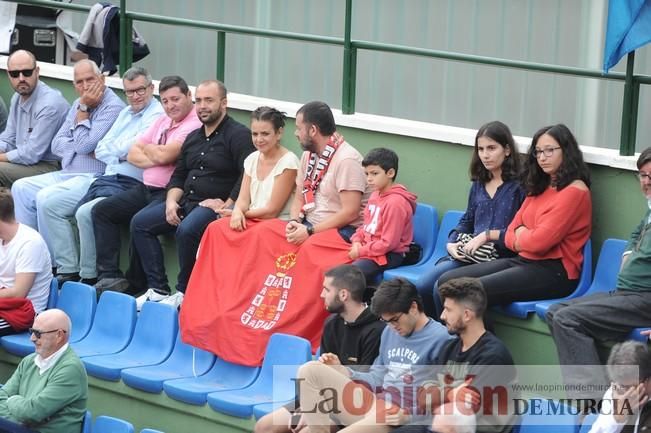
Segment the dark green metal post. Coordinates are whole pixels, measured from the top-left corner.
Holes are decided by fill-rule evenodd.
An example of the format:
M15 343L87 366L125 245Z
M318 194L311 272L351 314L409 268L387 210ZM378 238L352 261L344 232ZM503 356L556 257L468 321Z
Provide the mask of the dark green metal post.
M352 0L346 0L345 9L344 47L342 87L342 112L345 114L353 114L355 111L355 91L356 69L355 65L356 57L356 50L352 45L351 37L352 17Z
M130 41L130 35L126 33L127 29L126 2L126 0L120 0L120 12L119 10L120 17L119 50L119 73L121 77L127 69L127 45Z
M218 31L217 48L217 60L216 71L217 79L221 81L221 82L225 82L225 58L226 36L226 32L222 31Z
M131 39L131 35L133 34L133 20L127 16L126 23L126 33L129 37L127 38L128 42L126 44L126 50L125 67L124 69L125 71L132 67L133 60L133 43Z
M620 155L629 156L635 153L636 128L637 120L637 111L639 95L639 83L637 84L638 92L635 91L634 72L634 66L635 52L633 51L628 54L624 89L622 115L621 127L620 150Z

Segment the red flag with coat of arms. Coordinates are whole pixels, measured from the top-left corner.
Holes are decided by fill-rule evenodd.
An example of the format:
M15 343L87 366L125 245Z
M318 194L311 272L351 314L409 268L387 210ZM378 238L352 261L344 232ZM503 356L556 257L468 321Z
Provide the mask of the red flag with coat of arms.
M250 366L261 366L268 339L274 333L285 333L303 337L311 341L313 349L318 348L324 321L328 314L320 297L325 272L333 266L349 262L348 253L350 245L342 239L335 229L313 235L301 246L290 244L285 239L285 221L273 220L259 222L247 221L247 229L241 233L230 229L228 217L210 224L203 235L197 259L188 286L181 311L180 322L183 342L207 350L230 362Z

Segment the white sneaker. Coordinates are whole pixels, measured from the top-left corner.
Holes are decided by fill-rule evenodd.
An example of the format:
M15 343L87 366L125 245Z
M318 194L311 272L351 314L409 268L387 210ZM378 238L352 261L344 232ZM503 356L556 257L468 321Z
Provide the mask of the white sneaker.
M143 295L139 296L136 300L137 311L140 311L145 302L150 301L155 302L159 302L171 296L170 295L162 294L153 289L149 288Z
M180 292L176 292L176 293L172 295L161 301L159 302L162 304L170 305L178 309L182 303L184 298L184 293Z

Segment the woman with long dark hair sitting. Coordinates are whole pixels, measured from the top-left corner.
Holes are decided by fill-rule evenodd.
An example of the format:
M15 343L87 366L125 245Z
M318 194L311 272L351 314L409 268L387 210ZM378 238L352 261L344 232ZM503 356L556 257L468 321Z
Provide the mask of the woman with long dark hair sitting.
M590 235L592 210L590 191L589 171L575 138L569 129L562 124L541 128L534 136L527 156L525 186L528 195L505 233L505 245L518 255L511 258L500 258L494 261L467 266L444 273L437 284L459 277L479 277L487 293L489 305L504 304L512 302L558 298L570 294L576 288L583 261L582 250Z

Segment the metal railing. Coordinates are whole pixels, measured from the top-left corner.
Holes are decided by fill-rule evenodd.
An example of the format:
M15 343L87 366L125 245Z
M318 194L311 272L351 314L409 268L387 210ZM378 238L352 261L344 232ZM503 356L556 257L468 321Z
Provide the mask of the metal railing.
M355 108L357 51L362 50L400 54L452 61L530 71L567 75L584 78L620 81L624 82L623 105L621 113L620 155L633 155L635 151L639 98L641 84L651 84L651 76L634 74L634 51L628 55L626 73L604 73L599 70L522 61L397 45L352 39L352 10L353 0L345 0L344 33L343 38L254 28L245 26L239 26L127 11L127 0L120 0L120 47L119 66L121 75L131 66L132 52L131 36L134 21L147 22L212 30L217 32L217 46L216 77L223 82L225 78L226 49L226 34L235 34L340 46L343 48L342 110L343 114L354 114ZM82 12L89 12L90 6L64 3L52 0L6 0L16 3Z

